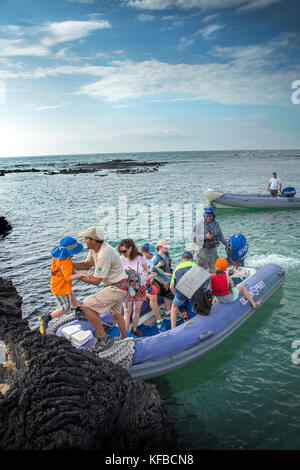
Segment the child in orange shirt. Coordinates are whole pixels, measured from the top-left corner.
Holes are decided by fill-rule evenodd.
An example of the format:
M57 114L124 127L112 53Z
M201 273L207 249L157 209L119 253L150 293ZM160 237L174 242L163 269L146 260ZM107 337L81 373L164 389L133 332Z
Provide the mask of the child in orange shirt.
M80 278L86 275L86 273L74 273L71 258L73 255L82 251L83 245L77 242L74 238L67 236L60 241L60 245L55 247L52 251L51 278L50 284L51 290L58 302L59 308L49 314L46 314L39 317L40 329L40 334L45 334L49 321L56 317L69 312L71 307L75 308L75 313L82 313L80 308L78 305L75 292L72 292L72 281Z

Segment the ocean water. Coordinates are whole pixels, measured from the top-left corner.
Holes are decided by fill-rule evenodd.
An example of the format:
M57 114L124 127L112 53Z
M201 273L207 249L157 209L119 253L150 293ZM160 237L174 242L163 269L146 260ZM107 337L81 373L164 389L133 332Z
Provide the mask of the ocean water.
M283 186L294 186L300 195L300 150L265 150L263 151L177 152L55 156L0 159L0 170L38 169L43 171L36 172L10 173L0 177L0 213L11 222L13 229L7 237L0 240L1 250L1 275L12 280L23 300L23 317L27 319L32 329L38 327L38 315L53 310L56 302L49 289L51 251L65 235L75 236L88 225L105 224L109 242L116 247L120 239L130 236L140 245L145 241L156 242L158 238L166 238L171 244L170 253L178 264L183 246L188 247L190 227L202 213L205 203L201 195L206 188L229 192L265 192L270 175L276 170L283 181ZM248 240L249 248L245 264L257 268L271 262L279 263L286 272L286 283L255 314L230 337L213 351L183 368L150 381L156 386L175 421L179 449L255 449L276 450L299 449L300 401L299 376L300 370L295 342L300 342L300 285L299 278L300 256L300 210L222 210L215 211L226 238L235 233L243 233ZM121 174L111 170L82 174L46 174L47 172L70 168L79 163L98 163L115 159L131 159L141 162L166 162L157 171L129 174ZM73 285L80 302L94 291L95 287L75 281ZM76 256L76 261L85 257L86 251ZM222 244L218 255L226 255Z

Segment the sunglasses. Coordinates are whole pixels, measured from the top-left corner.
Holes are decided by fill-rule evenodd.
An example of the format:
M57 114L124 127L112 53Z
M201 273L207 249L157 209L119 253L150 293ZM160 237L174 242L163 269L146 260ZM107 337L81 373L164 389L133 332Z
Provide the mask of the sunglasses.
M120 253L125 253L129 250L127 249L123 250L119 250Z

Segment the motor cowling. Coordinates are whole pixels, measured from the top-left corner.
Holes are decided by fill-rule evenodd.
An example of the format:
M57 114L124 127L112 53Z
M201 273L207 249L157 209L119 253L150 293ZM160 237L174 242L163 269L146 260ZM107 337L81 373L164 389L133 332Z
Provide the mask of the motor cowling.
M228 252L229 262L232 264L237 264L242 266L244 262L244 259L248 251L249 246L246 238L243 234L239 233L233 235L229 238L228 243L230 243L232 247L231 248Z
M296 191L294 187L287 187L283 189L281 193L283 197L292 198L294 198L296 194Z

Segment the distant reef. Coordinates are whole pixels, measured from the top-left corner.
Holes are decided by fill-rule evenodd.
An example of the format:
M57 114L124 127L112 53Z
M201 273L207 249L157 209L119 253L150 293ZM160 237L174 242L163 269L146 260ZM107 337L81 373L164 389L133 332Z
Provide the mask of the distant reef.
M12 230L12 226L10 224L6 219L5 217L1 216L0 219L0 236L5 236Z
M8 170L0 170L0 176L4 176L11 173L38 172L49 175L66 174L76 174L93 173L105 170L111 170L116 173L125 174L132 174L158 171L159 167L166 164L168 162L141 162L130 159L118 159L110 161L95 163L80 163L70 167L64 167L56 171L50 171L32 168L15 168ZM107 175L98 175L102 177Z
M118 451L128 453L135 451L140 453L149 451L170 452L176 450L176 436L173 422L154 385L138 380L133 380L127 370L95 355L89 351L74 348L67 339L53 335L44 337L37 330L31 331L26 320L22 319L21 298L10 280L0 278L0 377L0 450L98 450L107 454Z

